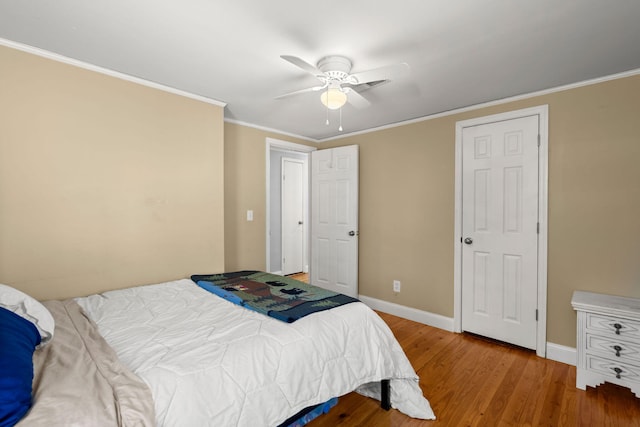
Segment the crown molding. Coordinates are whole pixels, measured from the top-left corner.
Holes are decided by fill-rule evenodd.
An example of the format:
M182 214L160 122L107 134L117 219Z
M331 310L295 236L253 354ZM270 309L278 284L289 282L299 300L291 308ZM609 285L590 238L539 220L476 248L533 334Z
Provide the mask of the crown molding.
M473 105L445 111L417 118L363 130L318 140L319 143L326 142L369 133L434 119L484 108L518 101L578 88L639 75L640 75L640 68L628 71L565 85L529 93Z
M227 104L217 100L188 92L123 73L74 59L36 47L0 38L0 45L18 50L69 65L77 67L138 84L166 92L192 99L224 108Z
M310 142L316 143L320 142L320 140L287 132L280 130L266 127L232 119L226 118L224 120L225 122L242 126L252 128L266 132L278 134L282 136L286 136L303 140Z
M404 121L321 139L316 139L232 119L224 118L226 122L240 125L316 143L321 143L384 130L448 116L452 115L527 99L619 79L640 75L640 68L628 71L538 91L445 111ZM94 65L35 47L5 39L0 38L0 45L29 53L49 59L135 83L224 108L227 103L167 86L123 73Z

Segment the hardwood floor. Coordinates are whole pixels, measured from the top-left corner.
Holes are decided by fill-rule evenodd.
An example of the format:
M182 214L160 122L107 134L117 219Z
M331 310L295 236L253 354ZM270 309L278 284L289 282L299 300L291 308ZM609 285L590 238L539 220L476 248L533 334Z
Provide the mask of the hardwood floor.
M302 273L295 273L287 276L306 283L309 283L309 273L304 273L300 272Z
M608 384L583 391L575 388L576 367L537 357L534 352L467 334L455 334L383 313L379 313L391 328L407 355L420 378L420 384L437 417L435 421L414 420L396 410L384 411L377 401L352 393L340 398L338 405L328 413L309 423L309 427L336 426L524 426L609 426L613 427L640 426L640 401L628 389Z

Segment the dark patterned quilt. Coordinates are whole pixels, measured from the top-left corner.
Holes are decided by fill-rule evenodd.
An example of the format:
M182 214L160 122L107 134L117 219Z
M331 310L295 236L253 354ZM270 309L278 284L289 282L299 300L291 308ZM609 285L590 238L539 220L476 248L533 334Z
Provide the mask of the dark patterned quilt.
M358 301L357 299L298 281L294 279L259 271L240 271L236 272L207 275L194 275L190 278L204 289L234 303L282 321L290 323L310 314Z

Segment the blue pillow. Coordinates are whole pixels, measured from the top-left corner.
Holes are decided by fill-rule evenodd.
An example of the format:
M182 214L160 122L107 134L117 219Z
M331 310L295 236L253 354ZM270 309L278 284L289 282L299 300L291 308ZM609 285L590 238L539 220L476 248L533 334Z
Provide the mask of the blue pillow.
M7 309L0 307L0 427L13 426L25 415L31 406L33 374L33 352L41 340L40 333L34 324Z

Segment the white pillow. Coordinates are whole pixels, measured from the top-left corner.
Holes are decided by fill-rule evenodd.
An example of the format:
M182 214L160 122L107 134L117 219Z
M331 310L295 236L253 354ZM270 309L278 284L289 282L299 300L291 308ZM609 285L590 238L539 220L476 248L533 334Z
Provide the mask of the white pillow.
M41 345L45 344L53 337L55 325L54 319L49 311L40 302L28 295L16 289L6 285L0 284L0 306L16 314L33 323L39 331L41 338Z

